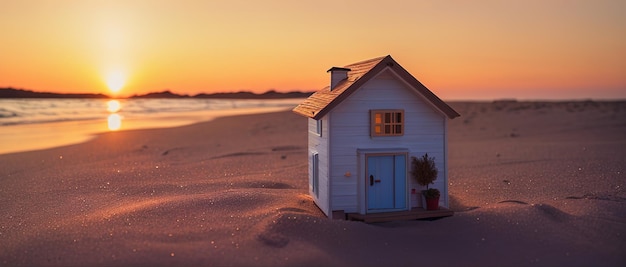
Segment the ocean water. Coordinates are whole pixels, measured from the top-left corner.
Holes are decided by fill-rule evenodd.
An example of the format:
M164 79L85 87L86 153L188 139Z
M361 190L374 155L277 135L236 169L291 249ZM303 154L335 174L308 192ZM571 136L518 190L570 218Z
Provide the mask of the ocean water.
M303 100L301 99L239 100L225 99L122 99L118 100L100 99L0 99L0 154L40 149L83 142L102 132L138 129L172 127L210 120L216 117L243 114L260 113L291 109Z

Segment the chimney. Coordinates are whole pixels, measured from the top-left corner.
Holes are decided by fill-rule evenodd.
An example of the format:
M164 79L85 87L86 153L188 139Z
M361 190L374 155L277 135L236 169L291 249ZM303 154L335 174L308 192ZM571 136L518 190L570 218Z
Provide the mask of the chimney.
M346 79L347 79L348 73L348 72L352 70L348 68L337 67L333 67L326 71L331 73L331 77L330 90L333 90L336 86L338 84L342 81Z

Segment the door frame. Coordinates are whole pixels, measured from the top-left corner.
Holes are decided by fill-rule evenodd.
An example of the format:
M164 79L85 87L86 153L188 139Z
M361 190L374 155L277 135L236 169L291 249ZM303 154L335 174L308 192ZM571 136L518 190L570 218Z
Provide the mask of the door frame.
M409 169L408 164L409 150L405 148L393 148L383 149L378 148L374 149L357 149L359 177L357 183L358 211L361 214L374 213L378 213L396 211L410 210L409 179L408 173ZM405 208L395 209L368 210L367 203L367 190L368 168L367 161L369 157L376 156L389 156L391 155L401 155L405 156L406 163L405 164L405 190L404 194L406 206Z

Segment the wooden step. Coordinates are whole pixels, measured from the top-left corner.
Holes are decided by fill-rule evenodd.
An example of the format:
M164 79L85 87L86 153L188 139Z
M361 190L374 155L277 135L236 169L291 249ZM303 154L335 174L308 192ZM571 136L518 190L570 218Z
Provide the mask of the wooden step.
M437 210L425 210L422 208L414 208L409 211L398 211L390 212L370 213L366 214L350 213L345 214L348 220L362 221L368 223L383 222L403 220L411 220L446 217L451 216L455 213L453 211L442 207Z

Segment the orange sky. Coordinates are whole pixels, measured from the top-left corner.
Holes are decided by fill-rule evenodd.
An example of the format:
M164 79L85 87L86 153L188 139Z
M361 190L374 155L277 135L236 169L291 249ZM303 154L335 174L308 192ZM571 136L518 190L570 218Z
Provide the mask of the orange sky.
M54 92L111 94L106 82L123 85L118 95L125 96L169 89L177 93L223 92L243 90L262 92L272 89L279 91L310 91L324 87L329 81L328 68L389 54L418 79L443 99L487 99L508 98L529 99L626 98L626 1L411 1L292 1L288 0L242 1L175 1L145 0L121 1L9 0L0 2L0 87L12 87Z

